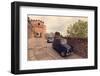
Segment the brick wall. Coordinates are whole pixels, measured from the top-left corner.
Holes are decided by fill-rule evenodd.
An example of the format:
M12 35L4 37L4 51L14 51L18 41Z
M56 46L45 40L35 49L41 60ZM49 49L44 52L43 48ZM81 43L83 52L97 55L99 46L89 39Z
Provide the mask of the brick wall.
M87 50L88 46L87 47L88 43L87 38L73 38L67 37L66 40L67 38L67 42L68 44L73 46L74 53L75 53L84 58L87 58L88 56L88 48Z

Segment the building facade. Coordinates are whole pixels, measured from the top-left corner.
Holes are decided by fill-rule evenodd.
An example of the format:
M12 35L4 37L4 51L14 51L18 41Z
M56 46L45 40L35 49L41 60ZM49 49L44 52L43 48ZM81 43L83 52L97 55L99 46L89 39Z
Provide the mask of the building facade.
M45 39L46 29L46 25L43 24L45 23L41 20L29 20L28 23L28 37L29 39L32 38L34 46L32 47L45 47L46 37Z

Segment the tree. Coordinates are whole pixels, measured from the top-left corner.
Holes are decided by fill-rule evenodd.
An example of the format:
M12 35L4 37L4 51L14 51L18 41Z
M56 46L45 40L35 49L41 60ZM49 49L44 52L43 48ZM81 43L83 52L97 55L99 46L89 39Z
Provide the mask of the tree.
M87 21L78 20L78 22L76 22L68 27L67 30L68 28L67 33L70 38L71 37L77 37L82 38L87 37L88 25Z

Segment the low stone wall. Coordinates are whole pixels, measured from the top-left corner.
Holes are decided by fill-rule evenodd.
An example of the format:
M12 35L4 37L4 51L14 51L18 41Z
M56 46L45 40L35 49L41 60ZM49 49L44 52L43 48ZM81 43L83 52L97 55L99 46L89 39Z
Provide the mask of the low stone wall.
M87 50L88 46L88 43L87 38L73 38L67 37L66 40L67 38L67 43L72 46L73 46L74 53L75 53L80 56L84 58L87 58L88 56L88 48Z

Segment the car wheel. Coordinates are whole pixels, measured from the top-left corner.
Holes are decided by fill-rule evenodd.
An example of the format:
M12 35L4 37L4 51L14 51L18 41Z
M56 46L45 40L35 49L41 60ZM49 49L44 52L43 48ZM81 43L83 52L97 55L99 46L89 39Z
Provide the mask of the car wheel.
M66 53L66 57L67 56L71 55L71 52L67 52L69 53Z
M64 56L65 58L66 54L65 52L61 52L60 54L63 58Z

